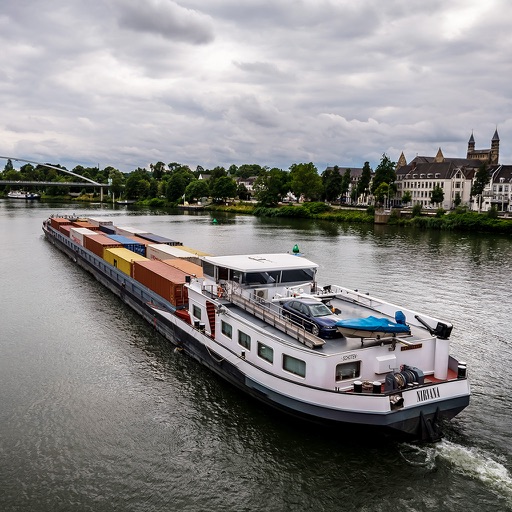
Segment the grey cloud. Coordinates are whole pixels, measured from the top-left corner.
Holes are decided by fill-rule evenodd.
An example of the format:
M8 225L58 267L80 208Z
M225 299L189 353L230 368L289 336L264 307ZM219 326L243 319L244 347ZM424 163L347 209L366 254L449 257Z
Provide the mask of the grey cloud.
M196 10L188 9L170 0L146 0L142 2L135 0L118 0L113 2L118 18L119 26L140 32L161 36L165 39L193 44L205 44L213 41L214 35L212 24L210 19Z

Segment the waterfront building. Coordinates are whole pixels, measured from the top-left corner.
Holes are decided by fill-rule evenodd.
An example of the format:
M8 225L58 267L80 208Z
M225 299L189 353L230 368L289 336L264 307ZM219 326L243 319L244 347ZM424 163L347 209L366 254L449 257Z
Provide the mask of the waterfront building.
M497 128L491 140L491 147L487 149L475 149L475 140L472 132L469 140L466 158L448 158L444 156L440 147L435 157L425 156L417 156L408 164L402 151L396 167L397 181L397 196L400 200L406 191L411 193L411 204L419 204L423 207L430 207L432 191L439 186L444 192L443 202L439 206L447 210L454 208L458 204L466 206L474 210L479 210L478 198L472 197L471 190L478 170L482 164L486 164L488 168L490 181L484 190L480 210L485 212L495 205L498 211L505 212L512 211L512 166L508 166L499 164L499 148L500 141Z

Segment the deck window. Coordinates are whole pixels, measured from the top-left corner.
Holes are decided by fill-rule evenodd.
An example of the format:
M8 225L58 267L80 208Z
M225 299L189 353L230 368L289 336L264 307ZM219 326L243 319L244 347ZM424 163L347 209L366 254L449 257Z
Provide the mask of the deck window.
M315 276L315 269L292 269L288 270L282 270L282 277L281 282L285 283L296 282L304 282L313 281Z
M301 377L305 377L306 373L306 364L304 361L300 360L288 355L283 354L283 369Z
M193 316L198 319L200 320L201 318L201 309L199 306L195 305L193 305Z
M203 273L208 276L215 277L215 269L214 265L208 262L204 261L203 262Z
M231 339L232 337L232 326L229 324L223 321L221 321L221 332L227 337Z
M360 377L360 371L361 361L353 361L351 362L338 364L336 367L336 382L349 379L358 378Z
M250 350L251 346L251 340L250 336L245 333L241 331L238 331L238 343L242 346L249 350Z
M259 357L271 363L273 363L273 358L274 354L272 348L267 346L260 342L258 342L257 351Z

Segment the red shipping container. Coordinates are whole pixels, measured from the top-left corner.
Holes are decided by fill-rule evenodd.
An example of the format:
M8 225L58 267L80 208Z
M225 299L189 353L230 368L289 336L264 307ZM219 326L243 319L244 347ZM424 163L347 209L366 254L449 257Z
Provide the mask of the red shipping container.
M68 237L70 237L70 231L73 226L70 224L68 225L64 225L60 226L59 231L63 234Z
M161 296L175 306L184 306L188 301L188 290L185 286L187 274L176 268L157 260L149 261L133 261L133 277L142 284Z
M124 247L121 243L117 242L110 238L105 235L99 234L94 236L84 235L84 247L92 252L101 258L104 258L104 252L105 248Z

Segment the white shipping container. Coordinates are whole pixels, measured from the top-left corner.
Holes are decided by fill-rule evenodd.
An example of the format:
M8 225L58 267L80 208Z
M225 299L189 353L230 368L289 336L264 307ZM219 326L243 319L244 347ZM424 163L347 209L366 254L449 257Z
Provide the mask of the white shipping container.
M146 231L141 230L140 228L130 227L116 227L116 234L126 236L131 236L136 235L140 233L144 233Z
M114 221L103 218L95 217L90 217L87 219L89 223L99 227L100 226L112 226Z
M146 255L147 259L156 260L181 259L192 262L196 264L201 265L201 261L199 257L187 251L182 250L177 246L171 246L164 244L149 244L146 249Z
M103 233L91 230L92 229L85 228L71 227L70 232L70 237L74 242L79 244L83 246L84 245L83 240L84 235L89 235L93 236L95 235L104 234Z

